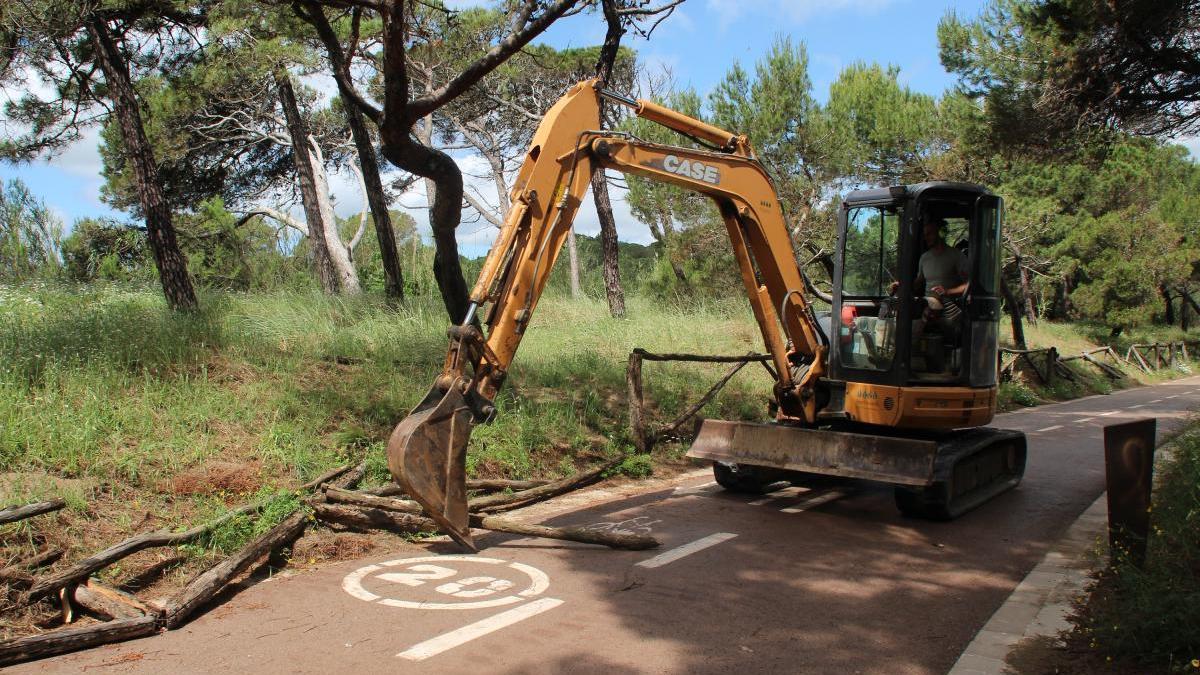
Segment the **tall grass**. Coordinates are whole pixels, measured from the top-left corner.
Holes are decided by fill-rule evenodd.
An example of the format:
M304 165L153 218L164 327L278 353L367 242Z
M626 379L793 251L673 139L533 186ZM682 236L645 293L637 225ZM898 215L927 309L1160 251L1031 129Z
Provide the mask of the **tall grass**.
M375 297L345 299L304 292L208 295L198 313L171 313L154 290L115 286L99 288L4 289L0 320L0 461L11 470L47 472L62 477L86 477L141 490L159 487L177 473L215 459L259 464L263 484L292 484L384 441L393 426L423 395L442 363L446 322L440 303L423 302L396 309ZM499 402L498 422L479 431L471 450L472 471L523 476L557 474L574 470L570 457L603 454L624 440L624 360L635 345L653 350L736 353L755 350L756 332L745 308L722 303L683 310L632 298L629 319L612 320L602 302L549 295L542 301ZM656 364L647 368L648 397L668 415L718 376L712 366ZM741 376L710 412L742 417L760 414L766 379L758 373Z

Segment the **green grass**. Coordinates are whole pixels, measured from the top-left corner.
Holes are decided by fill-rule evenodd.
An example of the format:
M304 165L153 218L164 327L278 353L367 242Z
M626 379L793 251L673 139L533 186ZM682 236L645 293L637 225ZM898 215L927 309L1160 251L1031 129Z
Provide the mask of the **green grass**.
M211 294L202 298L202 310L191 315L169 312L155 288L46 286L0 290L0 464L12 479L0 484L1 506L51 494L67 496L71 507L48 536L74 548L94 549L134 530L148 517L163 526L182 527L207 520L226 508L269 494L284 494L326 469L368 456L368 483L389 480L383 450L393 426L421 399L440 369L446 345L444 312L436 301L394 308L377 298L338 299L315 293ZM469 451L469 473L484 477L558 477L628 450L624 373L628 353L635 345L655 351L738 353L756 350L757 333L744 303L713 303L678 310L632 297L628 319L611 319L603 302L548 296L542 302L498 402L498 419L476 431ZM647 363L645 381L650 410L665 422L720 376L721 366ZM748 368L703 412L713 416L755 418L765 413L766 373ZM204 549L227 550L260 527L248 520L233 522L191 553ZM239 479L227 485L205 472L218 463L237 468ZM17 543L18 528L0 529L0 545L32 546L31 532ZM638 459L625 472L642 476L647 470Z
M1102 573L1089 599L1076 618L1076 635L1087 643L1097 662L1102 658L1132 665L1134 672L1195 672L1200 669L1200 425L1195 425L1175 441L1173 455L1161 464L1152 502L1151 529L1144 566L1138 568L1127 556L1119 554L1113 565Z

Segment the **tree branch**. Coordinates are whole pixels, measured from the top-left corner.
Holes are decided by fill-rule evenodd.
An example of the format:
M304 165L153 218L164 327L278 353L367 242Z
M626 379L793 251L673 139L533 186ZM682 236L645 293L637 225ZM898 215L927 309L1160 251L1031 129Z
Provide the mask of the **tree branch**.
M513 32L479 59L467 67L456 77L441 87L420 98L411 101L406 112L406 119L414 121L439 108L475 84L546 29L556 20L577 4L578 0L557 0L550 5L537 18L527 20L535 1L528 0L514 17ZM518 18L526 20L518 24ZM523 23L524 29L516 28Z

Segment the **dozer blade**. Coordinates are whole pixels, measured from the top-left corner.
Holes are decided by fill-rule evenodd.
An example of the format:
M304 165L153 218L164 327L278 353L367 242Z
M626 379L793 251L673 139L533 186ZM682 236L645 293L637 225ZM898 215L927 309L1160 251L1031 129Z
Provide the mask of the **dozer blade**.
M390 471L400 486L456 541L473 551L477 550L470 534L466 487L466 453L468 440L474 424L472 413L461 391L460 382L456 380L448 389L432 388L423 401L393 431L388 444L388 463Z
M740 464L917 486L927 485L933 480L934 464L938 447L935 441L768 424L706 419L686 456L733 464Z

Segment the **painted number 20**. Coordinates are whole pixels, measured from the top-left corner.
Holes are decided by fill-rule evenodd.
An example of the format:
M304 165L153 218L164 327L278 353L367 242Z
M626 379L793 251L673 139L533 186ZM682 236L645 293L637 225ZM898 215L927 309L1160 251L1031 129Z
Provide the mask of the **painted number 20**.
M440 593L458 598L480 598L511 589L514 584L510 581L489 576L474 576L459 579L438 585L435 590ZM459 574L455 569L429 564L410 565L405 572L392 572L380 574L378 578L385 581L413 587L421 586L427 581L434 581L451 578Z

